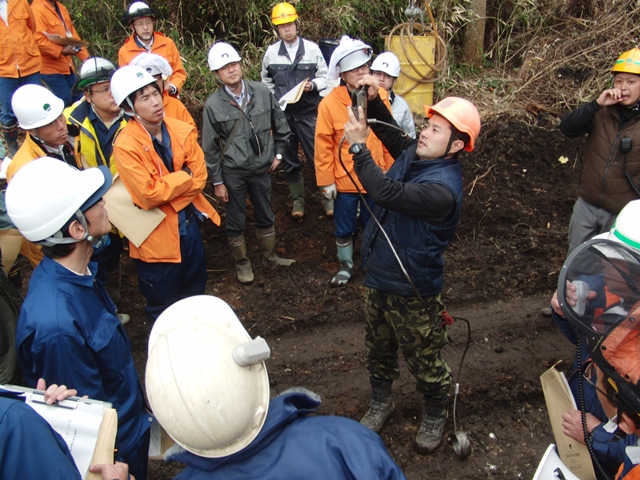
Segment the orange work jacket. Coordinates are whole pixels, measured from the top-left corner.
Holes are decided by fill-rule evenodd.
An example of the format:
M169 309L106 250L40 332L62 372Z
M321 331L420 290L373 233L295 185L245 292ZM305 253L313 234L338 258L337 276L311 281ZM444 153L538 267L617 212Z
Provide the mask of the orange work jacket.
M167 117L181 120L193 126L197 130L197 126L192 116L182 102L178 99L169 95L166 89L163 93L163 105L166 118Z
M168 83L172 84L180 91L181 91L187 77L179 52L173 41L169 38L159 32L154 32L154 39L150 53L158 54L166 59L172 68L173 72L171 76L168 80ZM119 66L123 66L128 65L137 56L141 53L148 51L137 45L134 35L130 35L120 49L118 55L118 62Z
M138 248L130 242L130 256L149 263L165 262L170 263L180 263L181 259L178 217L178 212L192 203L197 210L218 226L221 218L202 193L207 181L207 171L204 159L204 154L197 142L197 130L192 126L181 121L167 117L164 122L171 139L173 158L174 172L169 172L161 158L155 150L151 136L143 126L134 118L119 132L114 144L114 157L119 174L135 205L146 210L157 207L164 212L166 216L145 241ZM189 168L191 175L181 169L185 166Z
M40 71L41 67L41 58L34 35L36 28L36 21L31 8L27 0L8 0L7 14L8 25L0 19L0 77L9 78L25 77Z
M58 15L54 7L46 0L33 0L32 7L36 22L36 29L35 38L42 57L42 66L41 73L46 75L53 74L61 74L65 75L74 72L73 61L73 55L62 55L63 46L55 44L44 35L44 32L63 37L67 37L67 28L74 38L80 38L72 23L68 10L62 3L56 2L62 16L63 22ZM75 55L83 61L90 56L85 48Z

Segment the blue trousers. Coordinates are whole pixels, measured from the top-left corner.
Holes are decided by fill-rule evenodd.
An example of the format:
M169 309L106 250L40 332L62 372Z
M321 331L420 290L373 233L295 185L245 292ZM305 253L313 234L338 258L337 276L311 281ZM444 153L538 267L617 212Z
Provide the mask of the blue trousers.
M56 96L64 101L66 107L70 106L74 101L74 97L72 93L72 89L76 81L76 75L71 73L66 75L60 74L42 74L42 79L45 84Z
M139 288L147 303L145 314L150 328L159 315L168 307L177 301L195 295L204 295L207 277L204 255L204 248L197 220L195 215L187 225L187 235L180 237L181 263L168 263L164 262L148 263L134 258L134 263L137 268Z
M338 192L334 204L334 220L336 228L335 236L341 238L350 238L358 229L357 207L361 201L360 196L356 193L344 193ZM360 210L360 221L363 227L365 226L370 217L370 213L363 204ZM374 202L366 193L364 196L366 202L373 211L374 206Z
M41 73L37 72L26 77L12 78L0 77L0 106L1 110L0 117L0 124L7 126L14 126L17 122L16 118L11 105L11 100L16 90L23 85L31 84L42 85Z

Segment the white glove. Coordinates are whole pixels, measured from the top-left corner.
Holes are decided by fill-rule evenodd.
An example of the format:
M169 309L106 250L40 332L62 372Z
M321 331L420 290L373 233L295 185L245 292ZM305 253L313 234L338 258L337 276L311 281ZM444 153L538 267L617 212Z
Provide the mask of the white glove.
M335 183L330 185L322 187L322 195L328 200L335 200L337 193L337 191Z

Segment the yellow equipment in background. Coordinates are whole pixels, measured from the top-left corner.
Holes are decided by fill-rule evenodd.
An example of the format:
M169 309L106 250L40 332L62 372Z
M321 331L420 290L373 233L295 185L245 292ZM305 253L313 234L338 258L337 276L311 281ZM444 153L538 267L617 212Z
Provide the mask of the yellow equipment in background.
M442 38L438 35L435 21L428 3L424 3L431 22L430 26L425 26L423 9L414 6L414 0L410 4L405 11L409 21L395 27L385 39L386 50L394 53L400 61L401 70L400 75L394 87L394 91L405 99L414 115L423 115L422 105L433 105L433 97L434 83L439 80L446 65L446 46ZM416 22L419 16L420 22Z

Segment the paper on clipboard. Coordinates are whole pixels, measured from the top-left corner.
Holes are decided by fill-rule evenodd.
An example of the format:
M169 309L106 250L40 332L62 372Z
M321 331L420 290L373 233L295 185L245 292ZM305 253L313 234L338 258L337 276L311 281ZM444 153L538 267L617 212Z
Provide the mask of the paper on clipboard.
M89 42L84 41L80 39L73 37L63 37L57 34L50 34L46 32L42 33L53 43L57 45L64 46L76 46L85 47L89 45Z
M596 480L592 462L587 447L564 434L562 430L562 414L576 408L575 400L562 373L558 372L555 367L551 368L542 374L540 378L550 420L560 459L580 480Z
M65 441L80 473L84 479L95 478L88 470L96 451L96 445L100 444L100 451L93 463L113 463L113 456L117 426L117 415L110 403L78 397L70 397L53 405L46 404L44 400L44 392L14 385L2 385L7 390L22 392L21 398L43 418Z
M281 97L279 101L280 108L284 111L287 105L298 102L301 97L304 90L304 86L309 80L309 78L306 78Z
M144 210L134 205L131 196L124 185L120 177L117 177L110 188L104 196L105 202L105 207L108 213L110 222L127 237L136 247L140 246L159 224L163 221L166 216L159 208L155 208L148 210Z

